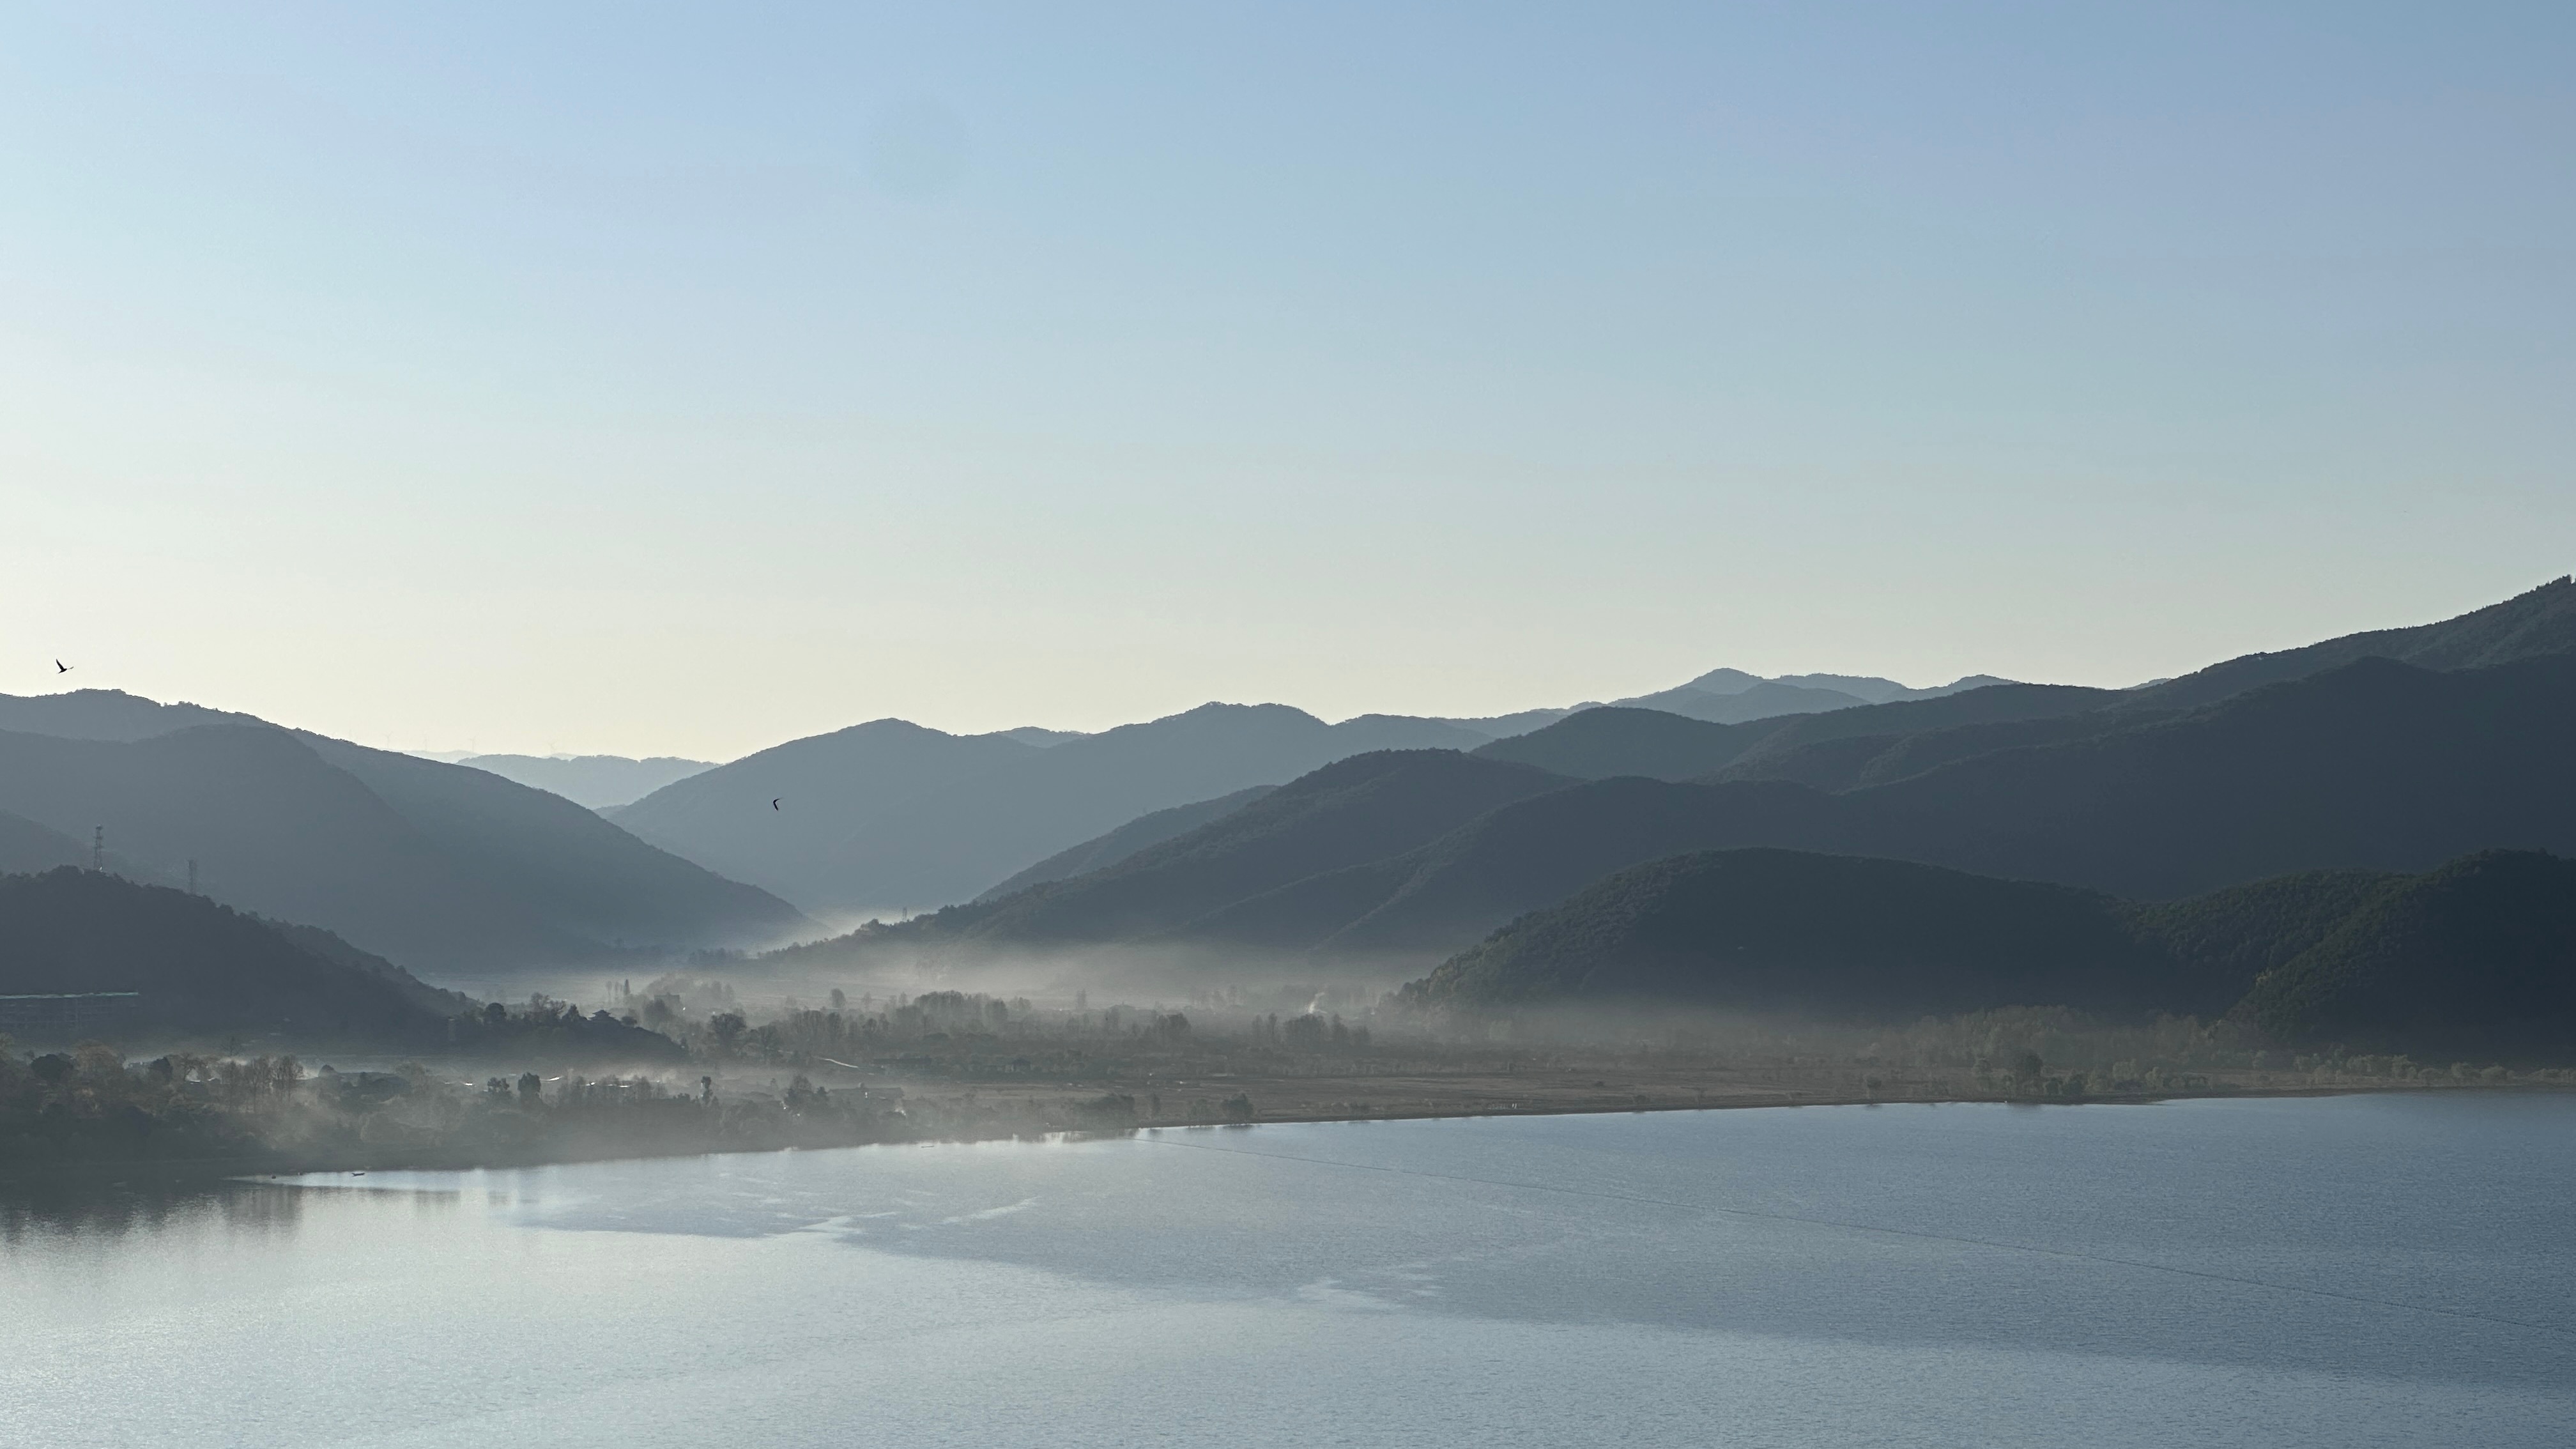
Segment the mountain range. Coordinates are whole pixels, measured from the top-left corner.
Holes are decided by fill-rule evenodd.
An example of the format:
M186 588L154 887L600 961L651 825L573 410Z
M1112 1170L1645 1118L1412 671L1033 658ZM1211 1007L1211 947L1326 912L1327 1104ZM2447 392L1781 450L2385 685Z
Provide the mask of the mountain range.
M1067 873L1059 858L1140 818L1283 782L1334 760L1379 749L1469 748L1598 710L1591 704L1476 720L1367 715L1332 724L1284 705L1210 704L1176 715L1087 735L1026 729L963 737L889 718L798 740L687 777L604 813L638 836L732 878L753 882L819 915L844 917L950 904ZM1856 707L1875 701L1942 696L1973 687L1975 679L1924 691L1876 678L1819 675L1774 681L1723 668L1651 697L1694 718L1747 720Z
M2118 691L2007 684L1771 721L1726 724L1625 707L1584 711L1520 738L1460 751L1398 752L1345 761L1101 866L800 954L875 948L1018 951L1123 943L1195 950L1210 959L1257 950L1315 960L1429 962L1621 869L1686 852L1757 845L1881 857L2154 900L2324 867L2416 872L2491 846L2576 850L2576 756L2565 748L2576 699L2576 587L2563 580L2456 620L2235 661L2144 689Z
M2459 618L2231 660L2127 691L1969 679L1928 691L1848 676L1756 677L1722 669L1642 700L1468 721L1369 715L1333 724L1285 706L1220 704L1088 735L1030 728L964 737L887 719L774 747L597 811L487 770L381 751L216 710L94 690L0 702L0 869L34 871L93 859L140 881L197 884L220 903L332 931L360 950L451 977L822 937L814 917L945 909L803 949L804 959L861 959L876 948L1006 953L1137 946L1214 963L1265 957L1421 970L1617 872L1685 853L1761 847L1879 858L2155 901L2321 868L2417 873L2478 850L2576 848L2576 762L2563 747L2576 702L2576 586L2564 579Z

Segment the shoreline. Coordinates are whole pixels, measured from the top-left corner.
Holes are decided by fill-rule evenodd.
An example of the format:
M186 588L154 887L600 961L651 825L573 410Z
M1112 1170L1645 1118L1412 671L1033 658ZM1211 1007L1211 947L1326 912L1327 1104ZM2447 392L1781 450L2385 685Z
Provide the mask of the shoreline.
M280 1179L329 1175L359 1177L379 1172L514 1171L595 1163L887 1146L1116 1138L1163 1131L1245 1129L1263 1126L1520 1117L1597 1116L1806 1107L1992 1105L2033 1107L2143 1106L2182 1101L2472 1092L2483 1094L2565 1093L2572 1089L2555 1083L2329 1084L2302 1083L2053 1098L1984 1093L1904 1096L1786 1092L1736 1094L1723 1099L1566 1105L1458 1102L1453 1109L1373 1110L1365 1113L1285 1110L1239 1121L1158 1119L1132 1122L976 1132L926 1132L845 1142L674 1146L664 1151L620 1148L521 1155L418 1150L307 1157L290 1153L230 1158L92 1159L33 1164L0 1163L0 1199L17 1189L74 1187L289 1186Z

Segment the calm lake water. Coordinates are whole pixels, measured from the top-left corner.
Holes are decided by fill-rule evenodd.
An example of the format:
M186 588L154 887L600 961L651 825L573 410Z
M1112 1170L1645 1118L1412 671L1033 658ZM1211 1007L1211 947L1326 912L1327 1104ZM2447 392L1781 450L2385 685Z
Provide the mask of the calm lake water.
M0 1289L10 1340L0 1371L0 1438L31 1445L716 1446L1550 1445L2549 1446L2576 1444L2576 1097L2452 1094L2106 1107L1904 1106L1268 1127L1082 1142L878 1148L461 1174L373 1175L198 1195L0 1202Z

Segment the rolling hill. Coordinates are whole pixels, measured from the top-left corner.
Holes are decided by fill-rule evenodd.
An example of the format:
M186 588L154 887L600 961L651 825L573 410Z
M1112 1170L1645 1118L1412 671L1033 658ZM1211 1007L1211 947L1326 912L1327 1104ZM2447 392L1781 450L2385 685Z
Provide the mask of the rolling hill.
M141 1000L119 1027L124 1033L197 1035L281 1033L297 1042L334 1041L414 1049L444 1042L446 1017L476 1005L463 996L434 990L387 963L312 928L281 927L187 893L63 867L42 874L0 876L0 995L136 991Z

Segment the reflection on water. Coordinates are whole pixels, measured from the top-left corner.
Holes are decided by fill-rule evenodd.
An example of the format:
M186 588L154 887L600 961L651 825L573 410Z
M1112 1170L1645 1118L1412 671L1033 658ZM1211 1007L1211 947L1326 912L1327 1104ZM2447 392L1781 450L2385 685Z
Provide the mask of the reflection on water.
M2037 1110L1955 1106L1302 1126L1081 1142L928 1146L596 1164L497 1173L354 1175L176 1191L98 1190L0 1205L0 1289L33 1333L19 1373L0 1377L0 1422L46 1424L59 1444L132 1442L226 1426L237 1442L431 1444L1209 1443L1994 1443L2563 1444L2576 1396L2576 1098L2456 1096ZM120 1389L137 1353L196 1390ZM207 1320L258 1324L247 1341L197 1330Z
M0 1245L22 1249L34 1238L114 1240L138 1233L150 1234L212 1226L227 1232L290 1237L310 1196L305 1191L285 1184L223 1181L174 1184L80 1181L51 1183L39 1181L0 1184Z

